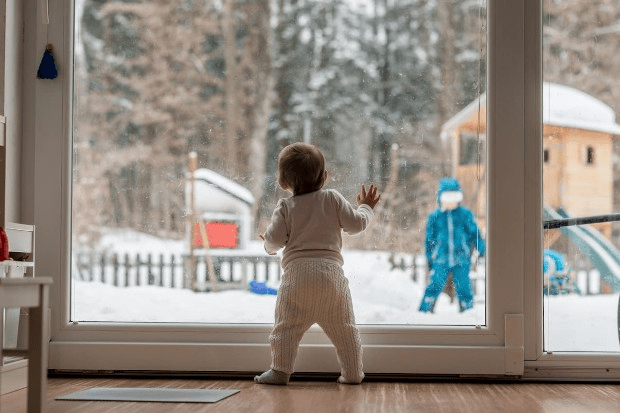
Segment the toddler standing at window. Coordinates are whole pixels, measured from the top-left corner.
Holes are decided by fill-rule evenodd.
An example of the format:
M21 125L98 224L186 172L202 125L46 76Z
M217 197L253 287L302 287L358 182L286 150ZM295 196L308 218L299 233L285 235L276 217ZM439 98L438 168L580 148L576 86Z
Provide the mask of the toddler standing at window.
M306 330L316 323L321 327L335 346L341 367L340 383L359 384L364 378L362 363L362 350L359 332L356 326L348 283L342 268L344 262L341 253L343 230L349 234L354 234L364 231L373 217L373 209L380 199L374 184L366 191L364 184L356 197L357 210L336 190L322 188L328 177L323 154L315 146L302 143L294 143L283 148L278 157L278 181L281 188L292 193L291 197L279 200L264 236L265 250L272 255L284 247L282 265L284 270L275 308L275 325L270 337L272 356L271 369L254 378L257 383L286 385L292 373L299 343Z

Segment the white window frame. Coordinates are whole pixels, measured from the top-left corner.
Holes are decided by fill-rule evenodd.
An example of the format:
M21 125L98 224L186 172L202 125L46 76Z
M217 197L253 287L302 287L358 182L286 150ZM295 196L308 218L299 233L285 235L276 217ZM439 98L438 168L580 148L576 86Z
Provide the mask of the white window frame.
M480 327L446 327L364 326L360 328L364 345L365 373L496 375L536 377L580 377L587 373L602 378L620 378L620 356L613 354L544 354L542 338L542 228L541 37L541 0L488 0L488 83L487 92L488 192L487 325ZM271 325L227 325L71 323L69 307L70 201L71 176L73 0L50 1L48 26L42 23L42 1L24 0L25 56L40 56L47 41L54 45L60 74L57 80L33 80L33 76L24 76L24 103L34 103L24 110L24 120L25 146L34 148L34 158L28 162L35 171L32 183L26 183L25 191L31 191L34 202L33 220L36 226L36 274L53 277L50 355L50 368L58 370L139 370L236 372L261 371L270 365L270 351L268 340ZM339 368L333 348L319 328L313 328L304 336L295 368L300 372L337 372ZM24 58L24 73L36 73L35 62Z

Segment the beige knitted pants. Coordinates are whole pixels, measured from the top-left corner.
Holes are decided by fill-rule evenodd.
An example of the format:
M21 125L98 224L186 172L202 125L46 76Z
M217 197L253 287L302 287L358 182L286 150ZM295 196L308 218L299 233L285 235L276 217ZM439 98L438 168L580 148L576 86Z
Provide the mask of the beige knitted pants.
M271 369L291 374L294 370L294 364L300 342L304 333L316 322L334 344L341 367L341 374L343 379L350 382L361 382L364 377L362 362L362 348L359 332L355 324L352 302L347 280L340 265L328 261L308 259L295 261L286 267L278 293L275 314L275 325L270 337L272 352L272 362Z

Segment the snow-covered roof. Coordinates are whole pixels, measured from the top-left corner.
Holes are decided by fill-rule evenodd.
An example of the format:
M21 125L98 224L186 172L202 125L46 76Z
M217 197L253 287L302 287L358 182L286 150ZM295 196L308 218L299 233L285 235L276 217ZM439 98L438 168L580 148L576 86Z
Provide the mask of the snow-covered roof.
M594 131L616 135L620 135L620 125L616 123L616 117L612 108L587 93L568 86L545 82L543 86L543 124L548 125ZM444 124L442 131L442 139L448 138L450 132L462 124L480 108L484 108L486 104L486 94L481 94L480 99L476 99Z
M543 123L549 125L574 128L595 131L617 135L620 135L620 126L616 122L616 116L613 109L599 100L588 94L579 90L563 85L551 83L544 83L543 88Z
M251 206L255 203L255 199L251 192L247 189L233 181L211 170L204 168L196 170L194 174L196 181L202 181L214 187Z

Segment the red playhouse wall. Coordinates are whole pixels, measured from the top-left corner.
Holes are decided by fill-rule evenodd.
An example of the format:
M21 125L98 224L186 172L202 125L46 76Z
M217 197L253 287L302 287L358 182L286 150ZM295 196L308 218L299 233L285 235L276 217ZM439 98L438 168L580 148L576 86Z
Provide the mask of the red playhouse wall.
M234 223L207 222L205 225L208 241L208 248L236 248L238 245L238 225ZM193 229L194 247L203 247L203 241L200 228L200 224L195 223Z

